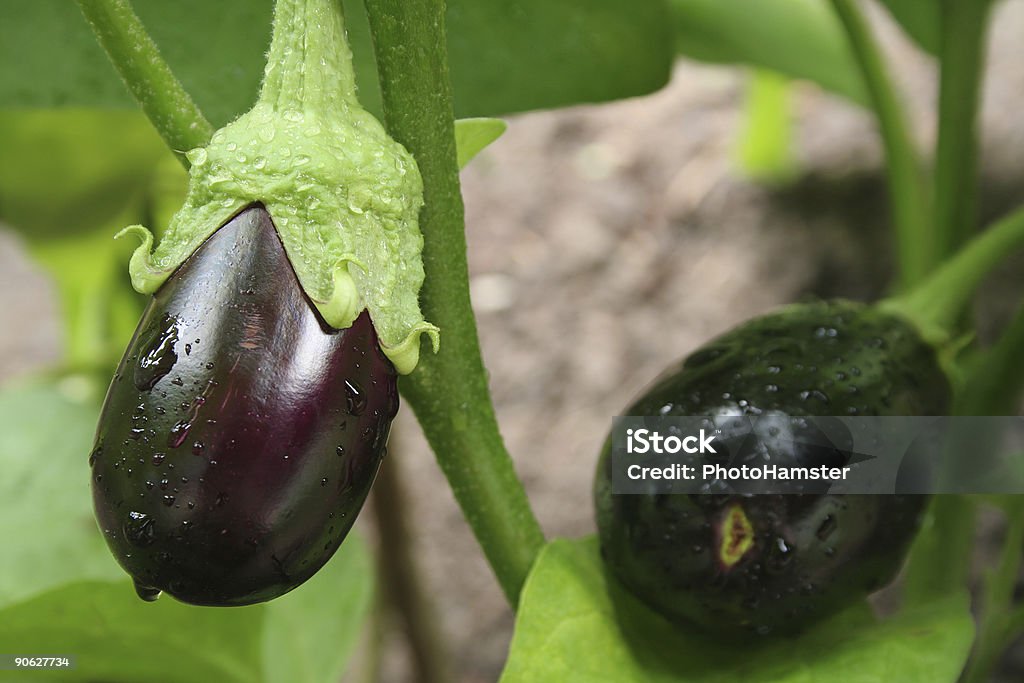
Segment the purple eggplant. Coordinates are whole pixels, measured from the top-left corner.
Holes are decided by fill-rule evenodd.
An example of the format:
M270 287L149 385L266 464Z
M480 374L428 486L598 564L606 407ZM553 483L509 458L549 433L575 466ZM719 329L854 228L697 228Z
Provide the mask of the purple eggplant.
M380 349L376 333L365 310L349 329L335 330L326 325L300 287L267 211L257 204L242 211L211 236L154 295L117 370L106 397L90 459L95 512L107 542L118 562L133 577L140 597L153 600L161 590L186 603L218 606L243 605L273 599L302 584L327 562L345 538L363 504L384 455L390 424L398 408L396 372Z

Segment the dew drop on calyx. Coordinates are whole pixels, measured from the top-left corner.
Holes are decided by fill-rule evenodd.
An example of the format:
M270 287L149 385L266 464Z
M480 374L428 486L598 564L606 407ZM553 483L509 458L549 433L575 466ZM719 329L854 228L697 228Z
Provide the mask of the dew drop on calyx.
M134 369L133 378L136 388L141 391L147 391L153 388L159 380L169 373L178 359L175 347L178 340L177 319L165 314L160 323L148 335L144 344L144 349L140 354Z
M145 585L134 579L134 585L136 593L141 600L148 602L154 602L160 597L161 593L160 589Z

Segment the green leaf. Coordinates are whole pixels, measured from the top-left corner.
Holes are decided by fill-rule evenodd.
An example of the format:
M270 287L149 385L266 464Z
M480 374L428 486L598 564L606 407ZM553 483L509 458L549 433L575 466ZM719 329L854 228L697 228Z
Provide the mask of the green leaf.
M5 542L0 558L0 653L74 654L78 663L73 671L33 672L38 680L191 683L195 681L333 683L340 678L368 615L374 589L371 560L363 540L351 533L336 556L306 584L269 604L229 609L191 607L165 597L152 604L137 599L130 581L111 556L92 517L88 456L98 413L97 394L78 380L12 385L0 391L0 511L0 537ZM20 672L0 672L0 681L25 680Z
M451 0L448 4L449 55L457 115L482 116L638 95L657 89L667 81L672 61L671 35L663 0L521 0L513 4L496 0ZM177 76L213 124L219 127L251 107L255 100L270 36L271 0L135 0L132 4ZM130 98L73 3L66 0L5 0L0 11L0 63L18 66L0 71L0 107L92 107L131 106ZM379 92L365 12L360 1L345 0L346 15L362 102L369 110L379 112Z
M809 80L861 104L868 104L867 94L839 22L826 3L819 0L758 0L754 2L733 2L717 0L669 0L676 34L676 46L679 53L692 58L715 63L744 64L776 71L792 78Z
M136 597L129 581L109 582L83 581L68 584L31 600L7 608L0 613L0 646L5 652L74 655L77 667L69 671L33 672L33 679L88 682L135 683L142 681L159 681L163 683L194 683L198 681L223 681L227 683L250 683L263 680L260 670L260 647L265 608L261 606L232 609L191 607L168 599L149 604ZM0 680L24 680L22 672L0 672ZM59 562L59 554L55 553L50 561Z
M28 111L0 111L0 146L3 161L0 165L0 220L19 231L33 243L89 232L105 226L111 237L119 226L114 222L129 205L138 205L152 182L155 170L163 159L172 158L144 116L136 111L61 110L57 111ZM180 168L176 171L184 183L184 174ZM6 29L0 23L0 35ZM9 68L1 73L17 71Z
M181 204L186 175L140 112L125 110L71 110L0 111L0 145L6 162L0 165L0 221L25 237L32 254L56 280L65 318L67 362L77 367L96 366L106 369L120 354L141 313L142 299L131 290L126 271L132 245L114 242L113 235L123 226L153 215L160 229L166 225L167 203Z
M880 0L902 27L917 43L921 48L934 55L938 53L939 45L941 7L938 0ZM963 0L971 3L976 0Z
M501 683L537 683L585 680L594 683L666 683L680 681L706 683L808 683L819 681L854 683L897 681L904 683L951 683L957 680L968 654L974 629L965 591L955 591L925 607L905 611L885 621L876 622L865 604L857 605L817 625L797 639L748 639L734 644L674 627L626 593L616 582L605 577L595 538L579 540L556 540L547 545L538 558L524 588L507 665Z
M93 519L88 461L99 406L89 399L81 400L74 391L75 386L66 383L10 387L0 392L0 504L0 536L5 544L0 556L0 607L73 580L112 579L124 576L109 553Z
M459 169L463 168L481 151L501 136L507 130L507 124L504 120L489 118L470 118L455 120L455 133L458 162Z

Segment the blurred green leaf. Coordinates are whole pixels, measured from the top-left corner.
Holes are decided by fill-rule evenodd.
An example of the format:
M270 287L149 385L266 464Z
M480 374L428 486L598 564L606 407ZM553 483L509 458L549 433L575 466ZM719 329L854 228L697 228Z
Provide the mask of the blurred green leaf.
M32 243L92 231L104 225L113 234L119 227L111 222L123 213L127 204L139 204L152 181L154 170L162 159L171 156L144 116L136 111L63 110L58 111L0 111L0 220L19 231Z
M503 120L490 118L471 118L455 120L455 135L459 169L463 168L481 151L497 139L507 130L507 124Z
M138 600L130 582L110 554L93 519L89 481L88 455L98 413L97 393L75 379L8 386L0 392L0 532L5 548L0 555L0 653L73 654L78 660L74 671L33 672L33 680L190 683L205 681L335 683L343 672L369 612L374 588L370 555L360 536L351 533L336 556L309 582L271 603L243 608L222 609L190 607L165 597L153 604ZM24 680L22 672L0 672L0 681Z
M744 64L776 71L792 78L808 80L863 105L868 102L864 86L841 27L828 4L819 0L758 0L754 2L724 2L720 0L669 0L676 32L676 47L680 54L696 59L715 63Z
M451 0L448 5L449 54L457 115L478 116L633 96L656 90L668 80L673 48L663 0L523 0L512 4L497 0ZM218 127L249 108L255 100L269 39L271 0L176 0L135 0L133 5L172 68L210 120ZM0 11L0 62L18 67L0 71L0 106L43 107L83 106L88 107L130 106L129 97L74 4L66 0L5 0ZM346 0L345 9L362 101L372 111L379 111L379 95L368 28L362 2Z
M136 597L130 583L86 581L71 583L0 612L0 646L5 652L72 655L77 659L74 670L33 671L32 680L48 680L123 683L194 683L198 681L222 681L226 683L252 683L263 680L260 669L260 646L265 608L261 606L232 609L191 607L165 598L149 605ZM25 680L23 672L0 671L0 680ZM60 561L57 553L50 561Z
M139 318L143 299L130 288L125 268L134 245L114 242L113 235L127 224L157 220L157 229L167 220L167 205L181 203L187 177L142 114L133 110L76 110L0 111L0 149L5 163L0 164L0 222L20 233L27 241L32 255L49 271L57 283L66 324L67 362L78 367L93 365L105 369L115 362Z
M749 75L743 126L740 135L738 154L740 166L747 175L760 182L777 184L787 182L795 177L797 170L792 151L792 126L789 97L790 93L790 80L776 73L762 70L755 70Z
M0 519L0 536L5 542L0 557L0 606L7 605L72 580L109 579L123 576L98 532L92 513L88 460L99 407L86 391L81 399L70 385L37 384L12 386L0 392Z
M938 53L939 45L941 7L938 0L881 0L895 19L902 27L917 43L921 48L934 55ZM961 0L971 2L976 0Z
M523 589L509 659L501 683L538 683L586 680L592 683L668 683L681 681L707 683L803 683L814 681L929 683L953 683L959 676L971 644L973 625L965 589L953 592L925 607L906 611L877 623L863 602L819 624L796 639L747 639L732 643L676 628L626 593L617 583L606 579L595 539L553 541L541 552Z

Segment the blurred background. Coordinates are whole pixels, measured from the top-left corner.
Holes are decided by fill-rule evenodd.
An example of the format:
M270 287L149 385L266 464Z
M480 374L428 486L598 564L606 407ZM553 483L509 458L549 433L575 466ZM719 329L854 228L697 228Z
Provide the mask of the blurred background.
M666 366L714 335L753 315L801 298L837 296L868 300L885 295L892 264L882 154L871 114L808 83L787 82L763 73L678 59L669 84L655 94L618 102L509 116L509 131L463 171L473 301L501 428L544 530L550 536L579 536L594 532L590 487L596 457L613 417ZM408 525L408 545L397 559L418 576L430 626L452 680L468 683L495 681L507 654L513 617L408 409L396 421L387 466L404 493L381 504L401 511ZM125 289L128 247L84 252L91 235L59 249L29 244L6 224L0 234L0 382L11 387L37 373L88 365L101 335L63 316L58 287L40 264L71 263L103 280L89 295L133 298ZM990 220L1024 201L1024 42L1024 1L999 4L992 26L982 117L982 215ZM923 149L934 137L935 66L881 11L870 12ZM363 680L377 666L381 682L414 681L415 657L402 633L406 623L391 609L377 609L374 625L360 636L350 680ZM983 330L996 328L1012 314L1024 272L1024 259L1017 258L991 279L977 304ZM771 98L787 140L780 149L759 150L751 109L758 97ZM1017 647L1002 664L1001 681L1024 681L1024 654ZM122 336L131 332L138 301L104 324ZM368 505L357 526L375 544L377 516ZM46 157L46 134L28 129L20 136ZM118 138L126 145L149 134L133 120ZM175 208L173 198L147 209L157 219ZM999 520L985 518L980 533L998 538ZM94 390L66 380L62 388L72 396ZM980 572L992 558L982 542L976 562ZM165 168L168 185L180 184L180 168Z

